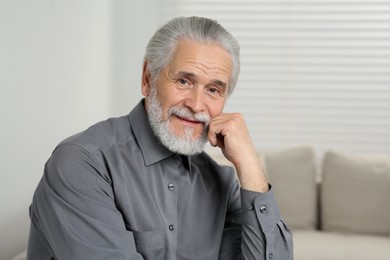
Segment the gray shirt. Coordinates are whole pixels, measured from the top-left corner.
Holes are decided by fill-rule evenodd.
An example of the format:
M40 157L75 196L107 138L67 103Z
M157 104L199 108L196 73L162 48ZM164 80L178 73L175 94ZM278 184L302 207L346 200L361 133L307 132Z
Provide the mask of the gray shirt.
M205 153L190 157L176 155L161 145L154 135L149 125L142 100L128 116L110 119L99 123L82 132L63 141L56 148L45 166L44 174L36 190L30 209L31 225L27 259L36 260L52 259L73 260L102 259L106 260L133 259L202 259L292 259L292 235L281 219L271 188L269 192L262 194L241 189L232 167L220 166Z

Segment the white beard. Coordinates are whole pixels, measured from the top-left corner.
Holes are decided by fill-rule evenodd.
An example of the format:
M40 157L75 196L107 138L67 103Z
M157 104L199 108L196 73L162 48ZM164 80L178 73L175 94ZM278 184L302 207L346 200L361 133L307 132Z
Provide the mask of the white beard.
M150 95L146 98L148 103L148 107L147 111L150 125L154 133L166 148L173 152L184 155L195 155L202 152L207 141L207 127L210 121L210 116L206 113L201 113L193 114L188 108L182 107L173 107L168 110L169 118L163 121L163 112L157 96L157 87L152 85ZM183 136L176 135L170 125L171 121L170 119L172 115L177 115L182 117L195 119L204 123L204 129L200 136L194 139L193 135L194 129L190 127L186 127L184 130Z

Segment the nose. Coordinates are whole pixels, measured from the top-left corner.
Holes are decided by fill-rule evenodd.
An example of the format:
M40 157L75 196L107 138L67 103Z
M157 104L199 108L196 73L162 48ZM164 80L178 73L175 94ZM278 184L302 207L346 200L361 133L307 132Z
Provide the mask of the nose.
M185 106L190 109L195 113L202 112L205 110L205 102L202 88L199 86L191 89L188 94L184 101L184 106Z

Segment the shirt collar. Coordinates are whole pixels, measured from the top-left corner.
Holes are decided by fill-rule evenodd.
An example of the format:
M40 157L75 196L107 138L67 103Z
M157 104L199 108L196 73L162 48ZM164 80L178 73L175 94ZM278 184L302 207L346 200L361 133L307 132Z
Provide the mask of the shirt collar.
M164 147L154 134L150 126L147 113L144 104L144 99L142 99L133 110L129 113L129 119L132 130L138 143L143 156L145 165L149 166L155 163L172 156L176 154Z

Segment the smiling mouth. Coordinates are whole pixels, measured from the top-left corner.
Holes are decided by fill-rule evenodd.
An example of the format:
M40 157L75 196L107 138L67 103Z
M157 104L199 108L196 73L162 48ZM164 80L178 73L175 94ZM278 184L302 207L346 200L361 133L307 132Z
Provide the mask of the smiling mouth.
M174 116L176 117L180 120L192 125L194 125L203 124L204 126L204 122L200 121L194 119L181 117L177 115Z

